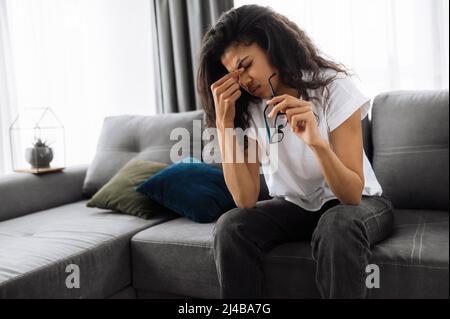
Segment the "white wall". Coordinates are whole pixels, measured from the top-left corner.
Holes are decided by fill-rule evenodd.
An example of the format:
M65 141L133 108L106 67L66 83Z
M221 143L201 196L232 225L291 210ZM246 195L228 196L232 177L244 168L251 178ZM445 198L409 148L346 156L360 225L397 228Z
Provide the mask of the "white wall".
M8 4L10 8L12 40L17 86L17 102L19 108L30 107L51 107L65 126L66 131L67 165L90 162L93 156L104 116L123 114L155 114L152 76L153 72L150 18L150 5L148 0L8 0Z

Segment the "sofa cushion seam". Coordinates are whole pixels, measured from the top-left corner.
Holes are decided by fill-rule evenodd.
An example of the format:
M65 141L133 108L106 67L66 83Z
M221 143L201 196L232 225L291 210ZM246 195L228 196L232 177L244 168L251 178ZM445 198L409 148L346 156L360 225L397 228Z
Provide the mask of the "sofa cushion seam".
M98 249L102 248L108 245L114 241L121 238L130 236L130 242L133 235L150 227L152 227L152 225L146 226L138 229L137 231L133 231L126 233L121 236L111 238L99 244L76 253L59 260L54 261L50 263L39 267L32 270L18 275L0 283L0 287L5 285L12 281L18 280L22 278L33 274L43 270L49 267L55 266L55 265L66 262L71 259L79 257L84 257L82 256L89 253L93 251L91 250ZM153 224L156 225L158 224Z
M147 240L137 239L132 239L132 242L141 243L163 244L173 245L188 246L206 248L212 248L212 245L201 245L186 243L178 242L174 242L156 241Z
M403 264L384 262L377 262L377 265L386 265L393 266L408 267L427 268L431 269L448 270L449 268L449 267L431 266L427 265L409 264Z

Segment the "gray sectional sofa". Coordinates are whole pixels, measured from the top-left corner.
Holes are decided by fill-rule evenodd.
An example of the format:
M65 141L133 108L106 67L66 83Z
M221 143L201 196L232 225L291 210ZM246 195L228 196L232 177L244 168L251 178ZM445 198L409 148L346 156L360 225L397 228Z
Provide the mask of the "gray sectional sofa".
M202 120L202 110L184 113L153 116L122 116L106 118L99 142L97 155L89 166L69 167L64 172L39 176L18 174L0 176L0 298L176 298L180 297L219 298L219 288L212 248L214 223L198 224L176 215L160 214L147 220L110 211L86 207L87 197L93 194L116 173L119 168L133 157L168 162L170 148L178 141L170 139L170 130L175 127L183 127L192 132L194 120ZM395 230L391 237L372 248L373 260L380 268L380 288L369 289L369 298L448 298L449 268L449 106L448 91L413 91L381 94L374 100L371 121L364 120L364 135L365 149L386 195L392 200L395 208ZM280 245L268 253L265 260L265 271L268 298L319 298L315 283L315 267L309 242L293 242ZM67 267L72 264L78 265L80 273L80 288L67 288L66 281L71 272ZM269 198L262 178L262 187L260 199ZM198 136L191 144L193 149L202 148Z

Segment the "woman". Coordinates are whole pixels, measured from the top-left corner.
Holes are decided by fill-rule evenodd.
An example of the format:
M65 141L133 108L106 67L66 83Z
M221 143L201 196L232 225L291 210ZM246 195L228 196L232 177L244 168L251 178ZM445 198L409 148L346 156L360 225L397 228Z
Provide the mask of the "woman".
M311 240L313 258L317 261L316 282L322 298L365 298L365 270L371 259L371 246L387 237L392 229L392 204L382 193L382 189L363 150L361 121L369 112L370 100L360 92L344 67L323 57L305 33L294 22L266 7L250 5L228 11L207 33L203 40L198 73L198 87L204 106L208 126L217 128L225 181L237 207L221 216L215 225L214 236L214 252L222 298L256 298L264 296L263 267L263 255L277 245L285 242ZM260 189L259 168L261 164L272 200L257 201ZM256 145L259 154L269 154L270 161L277 163L275 171L267 162L251 161L249 155L250 145ZM239 128L247 131L248 138L243 148L233 146L237 139L228 133ZM238 156L244 156L245 161L237 161ZM277 152L270 152L275 145ZM256 134L262 130L268 134Z

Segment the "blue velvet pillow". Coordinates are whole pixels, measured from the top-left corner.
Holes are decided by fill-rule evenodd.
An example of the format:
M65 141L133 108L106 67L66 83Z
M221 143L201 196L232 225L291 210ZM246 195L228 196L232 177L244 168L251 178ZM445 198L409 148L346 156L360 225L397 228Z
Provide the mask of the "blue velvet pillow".
M235 203L225 183L223 173L221 169L201 162L193 158L187 158L168 167L160 171L138 186L136 190L162 205L185 217L197 222L204 223L212 222L223 213L235 207Z

